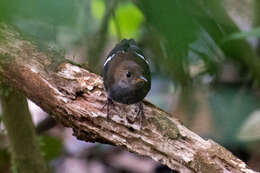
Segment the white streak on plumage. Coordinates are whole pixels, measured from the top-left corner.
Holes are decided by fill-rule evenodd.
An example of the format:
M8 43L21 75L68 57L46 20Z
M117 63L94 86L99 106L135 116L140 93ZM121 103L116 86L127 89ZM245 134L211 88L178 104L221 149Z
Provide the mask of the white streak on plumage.
M113 54L107 58L104 64L104 67L109 61L113 60L112 59L118 52ZM136 52L135 53L136 55L142 59L149 65L149 63L146 58L142 55ZM125 51L121 51L119 52L124 52Z
M116 55L114 54L113 54L107 58L104 64L104 66Z
M136 55L141 58L148 64L150 63L145 59L145 57L144 56L136 52L135 53Z

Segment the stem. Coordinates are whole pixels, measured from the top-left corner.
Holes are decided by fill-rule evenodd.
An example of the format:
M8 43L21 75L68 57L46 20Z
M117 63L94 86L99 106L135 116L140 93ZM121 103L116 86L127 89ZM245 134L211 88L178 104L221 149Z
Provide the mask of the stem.
M38 142L37 141L35 132L31 117L28 108L27 102L25 97L16 91L8 89L8 96L1 96L3 112L3 119L5 126L7 130L9 139L13 166L18 173L47 173L49 172L44 160L41 154Z
M254 3L254 9L253 7L254 13L254 25L255 27L259 27L260 25L260 15L259 17L260 13L260 2L259 0L255 0ZM260 55L260 39L258 39L257 48L256 46L257 54Z
M106 8L104 16L101 22L101 24L99 28L92 38L91 38L89 42L88 55L88 66L93 68L90 70L92 70L97 73L101 73L99 72L102 70L98 69L98 64L101 56L106 44L107 38L107 34L108 30L109 20L118 2L118 0L113 0L111 1L106 1Z

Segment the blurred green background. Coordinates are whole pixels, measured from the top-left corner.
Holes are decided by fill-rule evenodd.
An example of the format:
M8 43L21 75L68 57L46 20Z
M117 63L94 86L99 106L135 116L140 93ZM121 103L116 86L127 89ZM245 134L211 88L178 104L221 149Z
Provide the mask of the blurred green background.
M248 164L253 169L260 172L260 153L259 148L260 142L260 46L259 42L260 32L260 0L165 0L161 1L149 0L56 0L25 0L21 1L9 0L0 0L0 21L9 23L19 29L27 39L34 41L44 51L56 51L71 60L86 66L95 72L101 74L104 60L113 46L123 38L134 38L143 49L150 62L152 73L152 88L146 99L166 110L179 119L188 127L203 137L212 139L223 145ZM108 172L115 173L127 172L137 173L170 171L148 158L143 158L111 146L81 142L73 138L70 130L58 125L40 134L39 138L44 156L55 172L59 173L86 172L104 173ZM4 126L0 122L0 173L11 173L7 136ZM47 115L29 101L29 106L36 128ZM136 163L143 165L138 167Z

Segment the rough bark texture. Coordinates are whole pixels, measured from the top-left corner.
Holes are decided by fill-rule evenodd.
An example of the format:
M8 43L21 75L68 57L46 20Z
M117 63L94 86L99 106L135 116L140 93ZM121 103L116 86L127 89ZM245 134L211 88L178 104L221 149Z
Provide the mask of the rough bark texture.
M55 64L45 54L38 51L36 47L28 41L21 39L19 34L9 26L0 23L0 73L2 81L18 89L47 112L66 126L73 128L74 134L78 139L93 142L109 143L118 146L122 146L135 153L153 158L155 160L167 165L171 168L183 172L208 172L212 173L227 172L255 172L247 168L246 164L232 155L229 151L212 141L203 139L183 126L179 121L169 116L169 114L144 100L144 111L146 119L142 122L142 126L137 122L133 121L137 112L137 106L133 105L124 105L116 103L110 111L111 120L107 122L106 115L106 110L102 108L106 100L106 94L103 89L102 78L97 75L79 67L66 62Z

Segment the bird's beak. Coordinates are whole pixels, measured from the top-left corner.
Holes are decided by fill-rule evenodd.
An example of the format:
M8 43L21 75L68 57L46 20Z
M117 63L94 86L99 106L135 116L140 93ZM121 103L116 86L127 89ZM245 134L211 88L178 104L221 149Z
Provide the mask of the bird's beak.
M136 79L136 83L143 82L148 82L148 81L145 77L141 76L140 77Z

